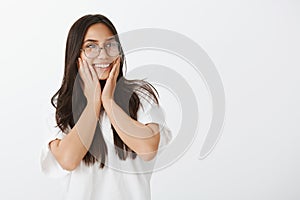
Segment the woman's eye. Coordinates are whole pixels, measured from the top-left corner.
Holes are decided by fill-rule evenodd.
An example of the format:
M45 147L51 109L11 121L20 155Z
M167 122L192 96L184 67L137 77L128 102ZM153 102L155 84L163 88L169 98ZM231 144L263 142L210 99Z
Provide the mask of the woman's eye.
M118 46L118 43L114 42L109 42L111 43L107 43L106 46L107 47L114 47Z
M86 48L95 48L98 47L94 44L88 44L87 43Z
M108 47L111 47L111 43L108 43L104 46Z

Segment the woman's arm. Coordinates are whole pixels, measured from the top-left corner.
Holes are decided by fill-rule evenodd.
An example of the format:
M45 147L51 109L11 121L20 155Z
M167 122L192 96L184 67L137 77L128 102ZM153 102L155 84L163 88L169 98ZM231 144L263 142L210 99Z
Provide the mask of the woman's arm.
M87 152L92 142L97 124L98 122L97 118L95 114L94 105L92 104L87 104L86 108L83 111L79 119L75 125L70 131L63 139L57 139L50 142L50 149L56 159L63 169L71 171L75 169L80 163L83 158Z
M63 168L70 171L76 168L80 163L83 158L87 152L92 142L97 124L100 112L101 105L102 103L100 98L101 94L101 89L99 81L95 71L86 61L79 58L78 61L78 71L83 82L81 86L85 95L87 99L87 105L83 111L79 119L75 125L70 131L64 139L60 140L55 140L50 143L50 148L54 155L56 159Z
M154 158L158 149L160 138L159 126L155 123L144 124L137 121L133 119L128 115L117 105L113 99L109 100L103 101L103 105L106 112L110 120L116 131L125 144L137 153L143 160L148 161Z
M148 161L154 158L159 145L160 137L159 128L158 124L154 123L150 123L146 125L137 121L133 119L124 112L115 102L113 98L119 72L120 68L120 56L115 61L112 69L107 80L101 96L101 101L106 112L110 120L116 131L125 144L137 153L143 160Z

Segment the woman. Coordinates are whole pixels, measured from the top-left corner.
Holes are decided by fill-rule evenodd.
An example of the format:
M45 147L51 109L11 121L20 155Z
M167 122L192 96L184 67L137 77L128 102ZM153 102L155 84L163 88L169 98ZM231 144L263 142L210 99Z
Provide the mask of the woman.
M150 184L151 172L159 149L170 141L171 137L169 129L163 123L159 115L161 111L159 106L155 88L148 82L140 80L128 80L124 78L122 70L125 63L125 58L116 29L109 19L102 15L86 15L77 20L72 26L67 37L64 75L61 87L51 99L51 103L56 109L56 122L59 132L48 140L41 153L41 163L42 171L47 175L53 177L63 177L65 181L64 199L81 200L114 200L127 199L134 200L151 199Z

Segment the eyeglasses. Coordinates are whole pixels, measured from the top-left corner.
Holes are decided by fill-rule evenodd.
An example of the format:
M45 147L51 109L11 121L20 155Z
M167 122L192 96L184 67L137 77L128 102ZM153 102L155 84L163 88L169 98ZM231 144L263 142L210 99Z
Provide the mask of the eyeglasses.
M102 49L104 49L107 55L111 57L115 57L119 55L120 55L121 49L120 43L114 40L108 40L103 43L103 47L100 47L100 46L96 44L91 42L86 44L84 48L80 50L84 51L85 56L88 58L92 59L98 57Z

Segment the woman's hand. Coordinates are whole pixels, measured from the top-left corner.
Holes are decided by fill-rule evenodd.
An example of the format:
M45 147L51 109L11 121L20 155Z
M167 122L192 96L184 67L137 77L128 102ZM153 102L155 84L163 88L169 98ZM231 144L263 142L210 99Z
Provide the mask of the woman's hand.
M85 96L87 99L87 103L88 105L92 105L95 109L96 114L97 118L99 118L101 105L101 89L99 81L96 73L93 67L88 64L86 60L82 60L81 58L78 58L78 71L82 80L81 85L83 91Z
M117 82L117 78L119 74L120 66L120 55L114 62L108 78L107 79L104 87L103 90L101 97L101 99L103 103L104 109L106 104L107 106L111 100L113 100L114 93L116 86Z

